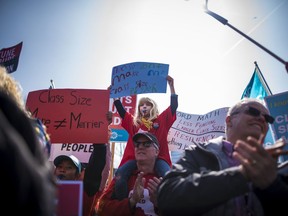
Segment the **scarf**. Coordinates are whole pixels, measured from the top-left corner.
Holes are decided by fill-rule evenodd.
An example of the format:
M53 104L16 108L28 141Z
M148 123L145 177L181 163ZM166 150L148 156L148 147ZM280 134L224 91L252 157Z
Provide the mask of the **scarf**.
M145 125L148 130L150 130L152 127L153 122L149 120L147 120L144 118L141 119L143 124Z

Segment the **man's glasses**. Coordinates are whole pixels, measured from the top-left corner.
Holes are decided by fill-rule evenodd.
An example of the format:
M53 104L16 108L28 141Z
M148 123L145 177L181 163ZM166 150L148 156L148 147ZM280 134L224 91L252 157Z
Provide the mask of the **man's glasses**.
M250 107L249 105L248 109L247 109L242 112L251 116L258 117L261 115L263 115L265 119L266 122L272 124L273 124L274 120L275 119L271 116L270 115L261 113L261 111L253 107ZM236 112L231 114L232 115L240 113L240 111L237 112L236 110Z
M134 141L134 147L140 148L139 147L141 143L145 148L148 148L152 146L153 144L154 146L154 143L150 141L138 142L140 141Z

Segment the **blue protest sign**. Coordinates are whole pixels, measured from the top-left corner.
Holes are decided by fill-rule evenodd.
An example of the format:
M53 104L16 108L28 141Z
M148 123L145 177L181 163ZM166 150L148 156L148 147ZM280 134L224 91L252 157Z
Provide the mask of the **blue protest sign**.
M287 113L288 107L288 91L280 93L265 97L264 99L266 103L270 113L275 119L275 120L272 126L275 134L276 139L284 138L286 143L287 143L288 139L288 111ZM286 155L282 157L284 160L288 160L288 156ZM288 145L287 145L283 148L288 151Z
M112 74L110 94L110 98L114 98L119 97L131 95L149 93L166 93L167 87L167 82L166 78L168 74L169 66L168 64L155 63L143 62L134 62L130 63L121 65L113 67Z

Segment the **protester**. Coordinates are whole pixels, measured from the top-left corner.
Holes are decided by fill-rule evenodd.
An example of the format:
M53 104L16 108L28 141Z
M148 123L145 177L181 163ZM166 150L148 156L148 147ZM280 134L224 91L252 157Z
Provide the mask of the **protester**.
M156 164L156 170L160 177L162 176L171 168L172 164L170 156L167 138L169 130L173 124L176 119L176 112L178 105L178 95L175 94L174 81L172 77L168 75L166 78L170 88L171 96L170 106L160 114L156 102L151 99L147 97L141 98L138 103L136 116L134 116L130 113L125 110L120 100L116 99L114 102L116 108L122 120L121 126L129 133L129 138L127 142L123 156L118 168L115 174L117 176L116 187L113 196L118 199L121 200L127 197L128 191L127 184L127 180L132 170L134 170L136 165L135 158L133 141L132 140L133 135L137 133L137 132L146 131L153 133L158 138L160 145L159 151L159 155Z
M0 191L3 198L1 202L1 211L9 215L31 215L51 216L55 215L56 183L50 166L38 142L36 133L31 124L30 120L16 102L14 98L1 88L0 89L0 165L2 176L0 182L1 187ZM4 80L0 79L0 83Z
M0 67L0 89L8 95L14 100L18 107L20 109L28 116L31 122L31 123L35 130L38 138L39 143L43 148L43 152L44 150L46 158L48 159L50 155L51 145L50 137L46 130L46 126L44 125L40 119L32 117L29 111L26 109L22 95L22 88L20 84L8 73L5 67L1 66Z
M46 156L40 147L44 146L44 152L49 152L49 148L50 142L44 144L40 142L39 134L35 128L35 121L29 114L25 108L24 101L22 97L22 89L20 84L9 74L4 66L0 66L0 80L1 106L0 110L3 115L1 122L4 131L2 136L6 134L1 141L2 145L1 152L1 158L5 167L5 177L1 179L7 180L7 184L3 183L1 185L11 189L9 196L2 194L9 205L12 203L15 208L13 213L17 215L16 211L24 215L25 211L28 215L52 215L55 209L54 198L55 200L56 187L55 180L49 163ZM26 201L22 200L25 196ZM13 188L13 190L9 186L10 184Z
M161 180L161 178L155 171L156 160L158 156L159 152L159 143L156 137L152 133L146 132L139 132L133 136L133 140L135 151L136 165L137 163L136 169L130 174L128 182L129 194L124 199L120 200L116 199L112 197L113 192L115 189L115 182L117 177L114 177L110 184L104 191L99 200L97 204L97 212L99 216L106 215L106 216L110 215L125 216L133 215L137 216L148 215L157 215L156 191L157 187Z
M110 152L110 148L108 144L102 144L95 143L93 146L93 150L89 158L88 164L84 170L81 163L78 158L73 155L61 155L57 156L54 160L55 169L54 174L58 179L63 181L68 180L83 180L84 189L83 198L83 216L95 215L95 206L96 202L103 190L103 185L100 189L101 183L105 184L108 178L110 167L110 161L107 161L106 158L107 152ZM109 123L109 125L112 121L112 112L108 112L106 116ZM111 131L108 127L108 140L110 139Z
M96 211L95 207L98 200L103 191L107 184L110 172L111 160L112 155L110 148L110 144L109 142L106 144L93 144L93 148L96 150L91 153L94 154L92 153L96 154L94 156L90 156L88 164L85 169L84 177L83 182L84 180L84 190L86 191L85 195L87 200L91 203L89 208L86 208L85 212L86 212L90 211L88 215L92 216L96 216ZM97 165L99 162L99 160L101 164L103 159L103 153L105 157L104 161L105 165L101 173L101 168L102 166ZM108 140L110 140L110 137L112 132L109 126L108 129ZM112 118L112 112L108 112L111 114L111 120ZM100 179L101 177L101 182L96 179ZM99 156L99 155L101 152L101 156Z
M282 204L288 201L288 190L287 175L279 174L277 168L277 157L274 157L274 153L264 149L263 142L268 130L268 123L273 123L274 118L268 114L267 108L258 99L245 98L230 108L226 117L226 139L219 137L210 141L205 144L192 144L190 148L186 150L184 155L172 168L163 179L158 188L158 207L162 216L173 215L211 215L215 216L219 215L223 216L228 215L273 215L277 214L282 209L284 213L286 206Z

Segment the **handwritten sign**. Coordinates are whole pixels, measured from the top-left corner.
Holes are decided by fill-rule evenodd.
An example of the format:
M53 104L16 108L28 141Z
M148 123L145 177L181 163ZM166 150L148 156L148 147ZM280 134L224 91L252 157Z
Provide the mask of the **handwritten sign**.
M48 133L50 134L52 143L107 143L108 139L107 135L108 131L108 122L106 118L106 114L109 108L109 90L71 89L47 89L29 92L27 99L26 105L34 117L40 118L47 128Z
M149 93L166 93L167 86L167 82L166 78L168 74L169 66L168 64L155 63L143 62L134 62L113 67L112 74L110 94L110 97L113 98L131 95Z
M17 70L19 60L22 47L23 42L20 43L12 47L6 48L0 50L0 65L2 65L7 68L6 69L8 73L11 73Z
M202 143L206 142L211 139L215 138L219 136L225 136L225 119L229 108L225 107L223 108L217 109L203 115L190 114L182 112L177 111L177 119L173 124L169 131L168 138L169 151L183 151L189 146L194 144L192 143Z

